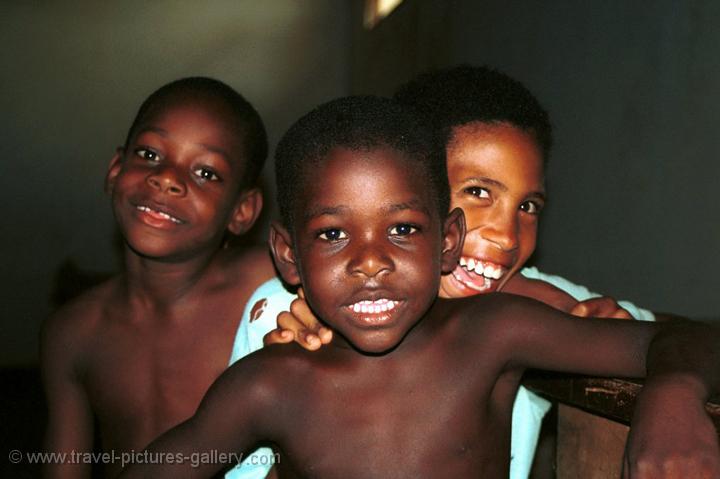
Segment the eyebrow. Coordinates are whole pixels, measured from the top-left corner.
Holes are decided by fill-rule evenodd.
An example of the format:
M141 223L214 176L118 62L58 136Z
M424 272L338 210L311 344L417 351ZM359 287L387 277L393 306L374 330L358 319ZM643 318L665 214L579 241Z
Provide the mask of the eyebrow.
M406 210L413 210L422 212L426 214L429 214L427 207L418 199L414 199L407 202L398 203L391 205L388 209L389 213Z
M463 184L470 183L477 183L488 184L496 187L504 192L508 192L508 187L503 183L497 180L491 178L485 177L468 177L462 181ZM546 196L544 191L540 190L531 192L528 196L541 198L542 200L546 200Z
M508 192L508 187L503 183L497 180L491 178L485 177L468 177L463 180L462 184L473 182L493 185L504 192Z
M306 221L321 216L327 215L329 216L340 215L350 210L350 207L346 205L338 205L334 206L322 206L308 209L302 217ZM417 199L414 199L407 202L395 203L386 208L389 213L393 213L398 211L411 210L419 211L428 215L428 210L421 200Z
M349 210L349 207L345 205L338 205L336 206L328 206L312 207L307 210L303 215L303 219L307 221L313 218L326 215L331 216L342 214L344 212Z
M210 152L216 153L224 158L227 163L232 163L231 158L227 151L221 148L211 145L203 143L196 143L196 145L200 146L204 149ZM167 138L169 135L168 131L162 128L157 127L153 126L147 126L138 130L137 134L135 136L139 136L143 133L150 132L155 133L164 138Z

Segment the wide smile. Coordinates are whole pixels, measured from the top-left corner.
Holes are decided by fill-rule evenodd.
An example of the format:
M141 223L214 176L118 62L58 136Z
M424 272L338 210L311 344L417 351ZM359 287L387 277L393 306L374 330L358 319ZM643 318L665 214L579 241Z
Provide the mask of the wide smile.
M136 204L135 209L139 212L139 216L142 221L150 226L161 228L171 227L175 225L180 225L185 223L184 219L179 218L170 212L164 209L160 209L158 206L151 207L146 204Z
M397 308L401 303L400 301L384 298L380 298L375 300L361 300L346 306L345 307L351 314L356 321L371 326L375 326L382 325L389 322L395 313Z
M455 280L463 286L479 293L486 293L496 291L501 284L503 279L509 270L505 266L492 262L471 257L464 256L460 258L458 267L452 273Z

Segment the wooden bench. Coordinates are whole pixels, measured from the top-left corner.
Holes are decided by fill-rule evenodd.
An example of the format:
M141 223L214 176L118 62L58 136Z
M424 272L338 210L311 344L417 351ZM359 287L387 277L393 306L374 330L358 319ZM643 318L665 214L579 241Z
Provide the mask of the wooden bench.
M603 479L620 477L622 457L637 394L642 390L642 381L631 380L585 377L533 371L527 374L523 384L534 392L559 403L558 414L557 479ZM720 431L720 397L713 397L706 407L714 422L717 430Z

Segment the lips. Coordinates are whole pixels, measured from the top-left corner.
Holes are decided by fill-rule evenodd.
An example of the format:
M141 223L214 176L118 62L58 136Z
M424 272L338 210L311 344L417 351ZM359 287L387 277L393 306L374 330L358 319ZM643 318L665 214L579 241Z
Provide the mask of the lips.
M367 325L381 325L389 322L395 313L397 307L401 304L400 301L384 298L379 298L372 300L361 300L346 306L345 307L356 320Z
M133 205L138 213L138 216L143 223L156 228L170 228L187 223L183 219L179 218L176 214L166 207L157 205L153 205L146 203L138 203Z

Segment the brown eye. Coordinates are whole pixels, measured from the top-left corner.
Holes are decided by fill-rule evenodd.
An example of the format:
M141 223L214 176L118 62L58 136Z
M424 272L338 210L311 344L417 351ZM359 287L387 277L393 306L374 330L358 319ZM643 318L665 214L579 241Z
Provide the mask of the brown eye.
M194 174L200 178L207 181L219 181L220 177L212 170L207 168L199 168L194 170Z
M536 215L540 213L542 206L536 202L532 201L526 201L520 205L520 210L524 212L529 214Z
M419 229L413 225L407 224L400 224L395 226L390 229L390 234L396 236L407 236L417 231Z
M154 162L159 160L159 156L155 151L148 149L144 148L140 148L135 150L135 154L140 157L148 161Z
M346 238L347 234L340 229L334 228L325 230L318 235L319 239L330 242L335 242Z
M463 190L465 193L479 198L489 198L491 193L485 188L477 186L471 186L473 187L468 187Z

